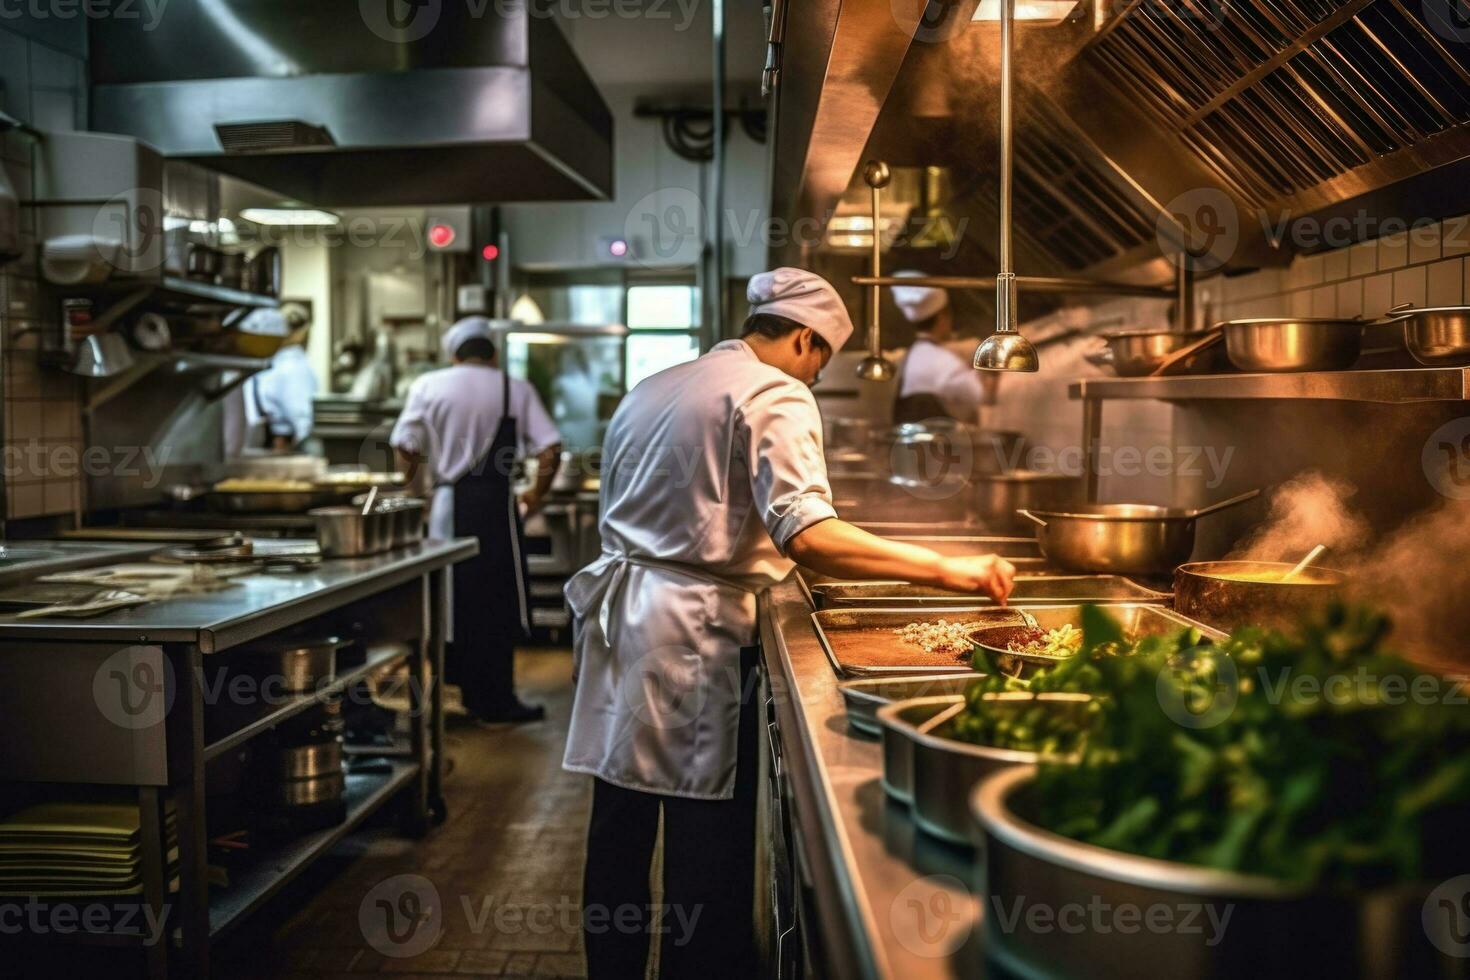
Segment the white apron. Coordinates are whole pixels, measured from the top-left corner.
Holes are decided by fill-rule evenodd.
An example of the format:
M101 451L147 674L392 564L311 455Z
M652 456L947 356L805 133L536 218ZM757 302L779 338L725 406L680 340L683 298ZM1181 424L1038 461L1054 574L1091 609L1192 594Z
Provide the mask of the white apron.
M733 793L741 696L740 649L756 642L755 594L791 571L783 550L796 533L834 515L822 452L820 416L808 388L757 359L747 344L729 340L695 361L648 378L625 398L610 426L603 454L601 519L603 554L569 581L565 591L575 618L576 691L564 766L630 789L701 799L728 799Z

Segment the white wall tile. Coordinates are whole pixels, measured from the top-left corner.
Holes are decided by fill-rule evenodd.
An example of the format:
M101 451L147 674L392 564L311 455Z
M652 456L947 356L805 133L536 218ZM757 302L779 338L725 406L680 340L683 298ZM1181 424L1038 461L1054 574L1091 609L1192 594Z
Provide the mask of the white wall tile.
M1324 277L1327 282L1335 282L1347 278L1350 267L1350 257L1348 249L1338 249L1324 254Z
M1311 315L1315 316L1332 317L1338 315L1337 306L1337 291L1335 285L1323 285L1310 290L1311 300Z
M1423 304L1425 300L1427 287L1426 283L1425 266L1415 266L1393 272L1393 305L1397 306L1404 303Z
M1380 316L1394 305L1393 292L1393 275L1385 273L1363 279L1362 311L1369 316Z
M1351 279L1336 284L1337 298L1337 310L1335 315L1345 317L1355 316L1365 313L1363 300L1364 294L1363 283L1362 279Z
M1287 299L1287 312L1290 316L1303 317L1312 315L1312 290L1304 289L1290 293Z
M1413 226L1409 231L1409 260L1411 264L1437 261L1441 255L1441 226L1438 221Z
M1426 269L1427 282L1426 297L1426 304L1430 306L1446 306L1462 304L1464 297L1465 258L1450 258L1429 265Z
M1408 264L1408 234L1404 233L1382 237L1378 239L1378 248L1377 269L1384 270L1400 268Z
M1377 241L1369 241L1356 244L1349 249L1350 276L1359 277L1373 274L1378 270L1377 259Z
M1443 256L1448 257L1459 255L1470 254L1470 215L1463 215L1458 217L1446 219L1442 222L1441 241Z

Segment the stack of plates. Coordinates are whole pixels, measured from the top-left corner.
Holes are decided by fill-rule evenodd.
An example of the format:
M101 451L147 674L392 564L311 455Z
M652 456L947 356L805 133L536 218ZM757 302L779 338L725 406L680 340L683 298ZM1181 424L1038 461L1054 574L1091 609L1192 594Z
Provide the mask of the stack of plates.
M142 892L142 852L139 808L135 805L96 803L49 803L33 806L0 820L0 896L96 896L134 894ZM166 818L168 880L172 880L178 855L176 821L171 811Z

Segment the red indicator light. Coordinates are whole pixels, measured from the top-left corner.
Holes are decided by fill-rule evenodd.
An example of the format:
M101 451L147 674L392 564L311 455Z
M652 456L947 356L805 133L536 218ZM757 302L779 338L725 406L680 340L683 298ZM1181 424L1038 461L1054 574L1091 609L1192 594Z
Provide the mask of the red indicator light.
M454 242L456 234L452 227L444 224L436 224L431 227L428 234L429 241L432 246L438 248L446 248Z
M485 261L493 261L497 259L500 253L498 246L494 244L487 244L482 251L482 255Z

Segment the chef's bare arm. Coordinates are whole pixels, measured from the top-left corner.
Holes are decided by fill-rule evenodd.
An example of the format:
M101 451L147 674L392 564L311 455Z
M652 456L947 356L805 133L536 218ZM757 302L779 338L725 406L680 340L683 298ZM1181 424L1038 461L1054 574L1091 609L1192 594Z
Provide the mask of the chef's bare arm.
M526 505L528 515L540 509L560 467L561 461L562 444L558 442L541 451L537 456L536 481L532 489L522 496L522 502Z
M787 544L788 557L820 573L841 578L868 579L894 579L961 592L984 592L1003 602L1012 591L1015 569L1009 562L997 556L945 557L927 548L886 540L839 519L830 518L811 525L794 536Z
M427 497L432 488L424 485L427 481L427 469L424 465L424 457L420 454L395 446L394 451L397 469L405 474L407 488L414 494Z

